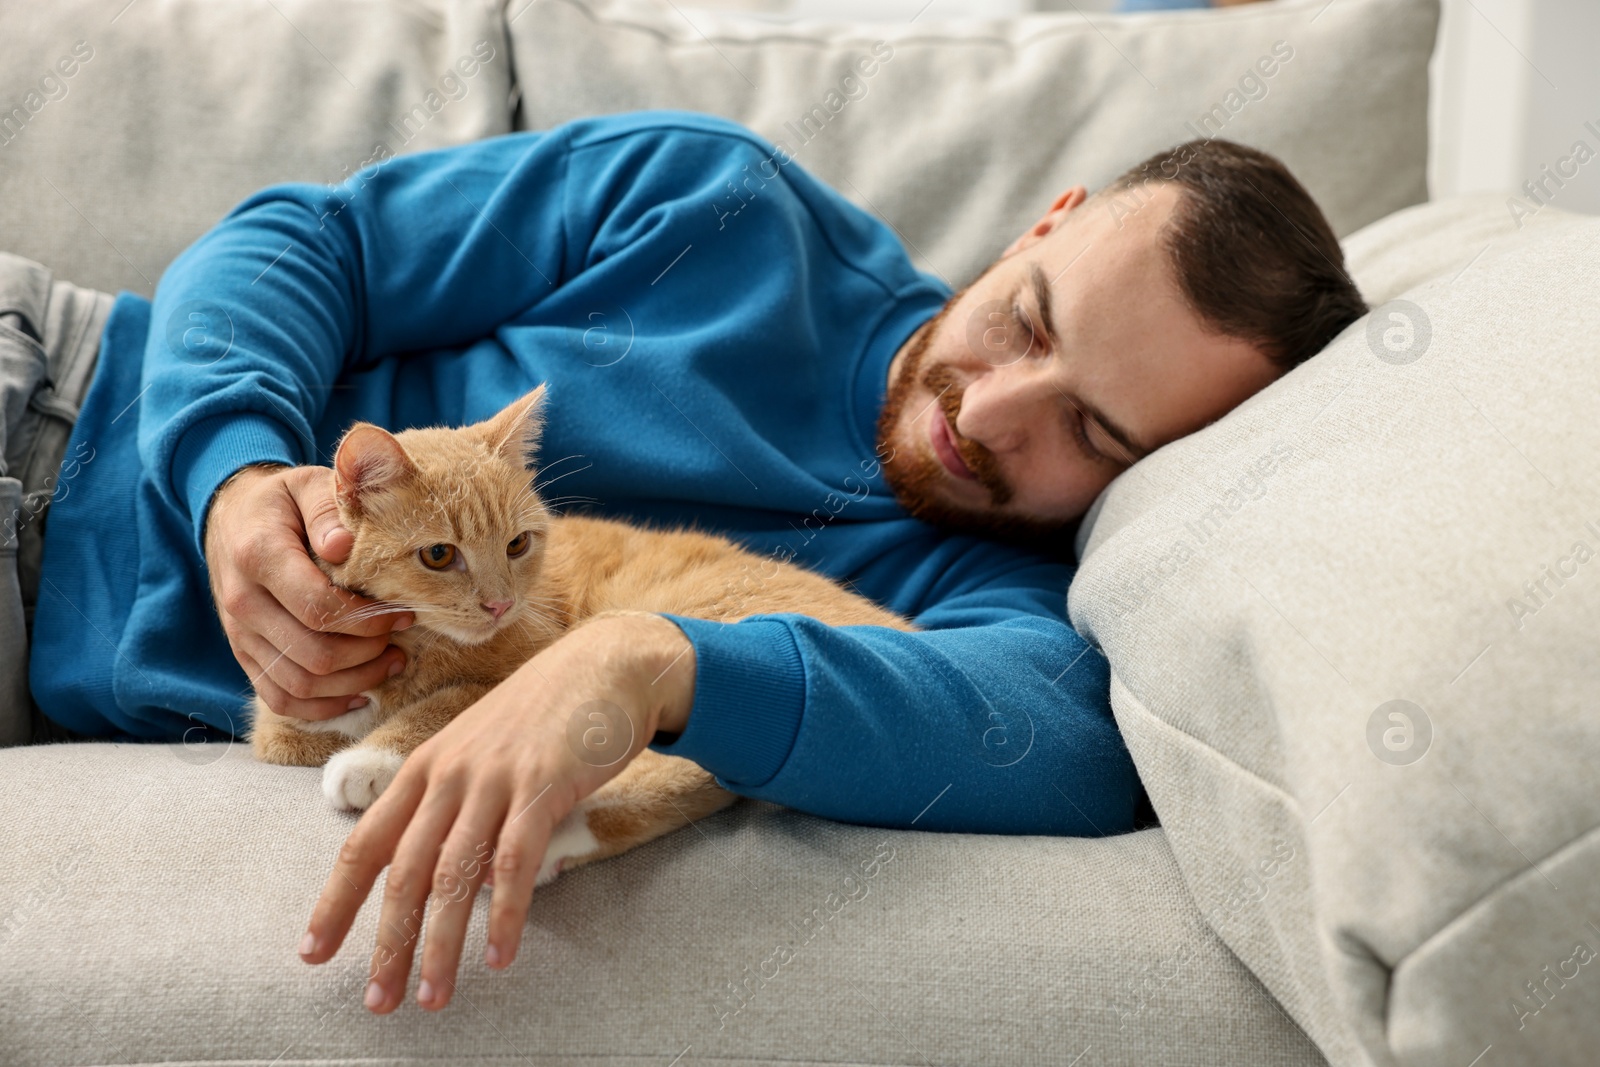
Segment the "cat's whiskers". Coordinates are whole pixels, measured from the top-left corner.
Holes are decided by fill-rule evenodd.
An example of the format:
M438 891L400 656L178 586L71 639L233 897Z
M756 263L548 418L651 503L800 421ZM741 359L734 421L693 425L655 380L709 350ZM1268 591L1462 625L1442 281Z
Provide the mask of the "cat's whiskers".
M534 473L535 483L531 490L536 493L541 492L545 487L571 474L578 473L593 466L592 462L582 467L561 474L542 482L536 480L552 467L569 459L580 457L584 454L573 454L540 466Z
M409 650L410 658L415 659L426 655L436 646L443 642L458 646L473 644L454 635L451 631L456 629L467 630L470 626L462 624L461 620L442 610L429 613L438 617L430 621L419 614L418 619L419 624Z
M564 613L566 606L565 602L560 598L552 597L548 598L525 598L526 612L541 612L540 619L553 619Z
M600 501L593 497L578 495L570 495L545 499L544 503L547 508L553 508L573 502L583 502L600 505Z
M417 619L421 626L411 650L413 657L423 654L440 642L447 639L453 644L471 646L493 638L496 631L490 631L480 637L477 641L457 635L456 631L469 632L474 630L475 617L437 608L426 607L418 612Z
M513 507L526 511L538 509L543 498L534 488L525 486L521 488L512 503Z
M388 614L398 614L408 612L416 612L416 608L410 605L385 602L377 605L370 605L357 608L342 616L336 616L337 620L342 622L355 621L362 621Z
M522 618L547 624L554 624L559 621L556 615L552 613L543 612L531 607L523 613Z
M426 627L420 630L415 638L410 651L412 657L425 654L432 647L444 639L445 635L441 632L430 627Z

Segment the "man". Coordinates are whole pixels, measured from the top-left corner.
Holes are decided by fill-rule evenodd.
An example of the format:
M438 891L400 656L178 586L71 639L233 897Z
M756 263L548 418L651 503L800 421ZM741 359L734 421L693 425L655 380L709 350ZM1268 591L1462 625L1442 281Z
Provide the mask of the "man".
M152 303L125 293L110 313L101 361L71 441L97 448L53 507L33 638L32 691L49 719L83 735L176 739L188 728L235 736L250 685L279 713L319 720L342 714L403 661L384 635L408 622L347 591L331 589L306 552L340 561L350 549L333 505L329 447L354 418L390 427L477 422L542 380L549 383L539 480L624 518L718 528L760 552L817 569L919 622L920 633L823 625L798 614L761 615L734 623L660 615L603 620L555 642L417 751L354 830L313 916L301 954L311 963L330 959L381 868L393 860L368 1008L386 1013L400 1002L429 888L460 883L469 899L494 870L488 964L512 961L550 828L627 761L595 768L566 742L573 709L606 700L632 746L696 759L731 790L837 819L931 830L1096 834L1132 829L1142 795L1109 711L1106 664L1065 622L1069 532L1099 492L1140 456L1211 421L1318 349L1364 311L1330 229L1300 185L1270 157L1222 141L1196 142L1156 157L1092 198L1075 186L961 293L912 268L894 234L737 124L693 113L642 111L389 160L336 188L287 183L254 194L170 265ZM431 1009L447 1003L470 911L434 902L417 999Z

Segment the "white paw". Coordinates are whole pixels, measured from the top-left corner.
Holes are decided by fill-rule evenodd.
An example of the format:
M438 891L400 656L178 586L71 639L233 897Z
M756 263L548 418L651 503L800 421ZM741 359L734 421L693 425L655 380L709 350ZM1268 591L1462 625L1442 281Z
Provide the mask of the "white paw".
M387 750L364 746L358 746L337 752L324 767L323 792L336 809L343 810L366 810L393 780L403 763L403 757Z
M548 845L535 882L535 886L543 886L554 880L560 872L565 860L585 856L597 850L601 845L588 827L586 808L581 805L576 808L556 827Z

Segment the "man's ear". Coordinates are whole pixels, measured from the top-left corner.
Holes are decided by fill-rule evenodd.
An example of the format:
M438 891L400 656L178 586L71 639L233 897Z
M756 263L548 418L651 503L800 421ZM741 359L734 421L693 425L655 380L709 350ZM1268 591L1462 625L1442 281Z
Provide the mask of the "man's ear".
M356 423L345 432L337 446L334 458L336 500L354 514L362 514L364 501L375 493L394 488L419 473L402 446L390 432L374 424L362 421Z
M1051 205L1049 210L1006 248L1000 258L1004 258L1029 247L1046 236L1058 226L1067 213L1081 205L1089 196L1084 185L1076 185L1063 192Z

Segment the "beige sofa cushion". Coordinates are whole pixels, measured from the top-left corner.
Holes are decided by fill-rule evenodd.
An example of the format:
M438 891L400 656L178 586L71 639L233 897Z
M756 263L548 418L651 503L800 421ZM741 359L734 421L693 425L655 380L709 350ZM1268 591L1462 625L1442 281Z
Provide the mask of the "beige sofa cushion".
M894 226L919 264L957 287L968 282L1073 183L1095 188L1157 149L1199 136L1220 136L1256 145L1280 156L1315 196L1339 235L1426 198L1427 70L1438 18L1437 0L1292 0L1220 10L1086 16L1072 11L995 19L938 19L936 8L910 22L805 22L774 24L730 13L693 10L661 0L545 0L512 10L509 32L523 93L517 125L538 130L584 115L640 108L680 108L713 112L740 121L778 144L791 158Z
M1342 240L1346 268L1370 305L1376 306L1396 298L1408 290L1438 276L1456 277L1499 243L1525 232L1570 223L1573 214L1548 206L1533 213L1514 213L1509 206L1511 198L1502 193L1478 193L1425 202L1394 213L1364 227Z
M265 185L290 180L333 184L386 156L472 140L509 131L512 65L498 8L473 0L226 0L142 0L52 0L5 5L0 53L0 249L45 263L62 279L111 292L124 288L149 296L170 260L243 199Z
M1068 1064L1135 1067L1164 1063L1316 1067L1325 1061L1201 920L1159 830L1099 840L885 831L830 822L748 801L618 858L568 872L534 898L519 957L504 973L482 964L488 897L476 900L453 1003L437 1014L416 1007L414 968L405 1004L383 1017L360 1006L383 889L381 878L336 958L316 968L300 961L295 946L354 817L332 811L319 792L319 770L260 765L242 745L196 747L95 743L0 749L0 1028L7 1067L180 1063L194 1065L435 1063L456 1066L627 1067L674 1064Z
M1357 240L1361 268L1381 297L1422 258L1443 269L1347 329L1328 349L1199 434L1163 448L1113 483L1099 503L1069 600L1073 622L1106 652L1113 668L1113 707L1190 886L1217 930L1337 1064L1458 1065L1482 1063L1591 1064L1600 1038L1600 909L1600 803L1591 768L1599 748L1600 634L1600 418L1600 218L1556 214L1520 229L1482 203L1416 210ZM1274 863L1285 840L1304 862Z

